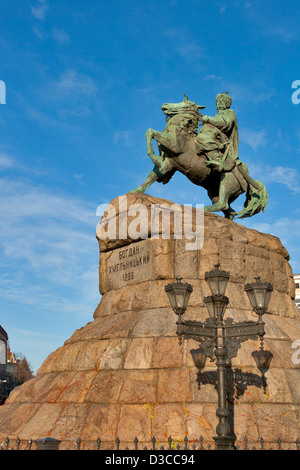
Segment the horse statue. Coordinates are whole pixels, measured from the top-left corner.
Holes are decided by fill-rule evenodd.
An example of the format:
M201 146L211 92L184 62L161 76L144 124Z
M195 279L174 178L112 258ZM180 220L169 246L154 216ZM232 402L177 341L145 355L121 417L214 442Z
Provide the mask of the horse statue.
M184 95L184 101L177 103L165 103L161 108L166 117L167 124L162 132L149 128L146 133L147 152L155 166L142 184L130 192L135 193L144 192L155 182L168 183L176 171L183 173L193 183L206 189L212 205L204 206L204 210L211 212L223 212L225 217L231 219L249 217L265 209L268 201L267 191L263 183L250 177L247 165L238 159L238 129L235 112L230 108L231 100L227 93L217 94L216 102L218 114L214 117L204 116L198 110L206 108L191 101ZM231 203L244 193L246 193L246 198L243 209L237 213L231 207ZM157 142L158 154L156 156L153 147L153 139ZM198 133L197 130L202 120L202 125Z

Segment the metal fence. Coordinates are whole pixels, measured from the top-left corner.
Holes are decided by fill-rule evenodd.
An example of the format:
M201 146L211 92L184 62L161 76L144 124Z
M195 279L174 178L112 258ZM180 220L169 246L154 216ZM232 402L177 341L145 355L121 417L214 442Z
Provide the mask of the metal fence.
M62 444L67 443L67 447L63 446L69 450L112 450L116 451L123 450L139 450L150 451L165 450L169 451L186 450L192 451L203 450L216 450L215 443L205 443L202 435L199 440L189 440L187 436L182 440L169 438L164 442L156 440L154 436L147 446L136 437L129 447L127 441L123 446L118 436L115 441L108 446L98 438L94 441L83 442L80 438L73 441L63 441L48 437L41 439L34 440L30 439L26 441L19 438L15 440L10 440L8 436L0 446L0 450L60 450ZM246 436L241 443L236 443L235 450L300 450L300 441L298 438L295 442L283 443L279 437L274 443L268 443L261 437L255 444L253 441L249 442Z

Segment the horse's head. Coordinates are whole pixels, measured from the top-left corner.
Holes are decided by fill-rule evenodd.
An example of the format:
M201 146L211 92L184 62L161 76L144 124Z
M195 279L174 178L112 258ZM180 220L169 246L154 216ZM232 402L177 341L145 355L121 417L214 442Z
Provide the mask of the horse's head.
M184 95L184 99L182 102L176 103L164 103L161 108L164 113L167 117L171 117L175 115L182 114L189 112L195 113L199 116L199 109L203 109L206 107L204 106L200 106L195 103L196 102L189 101L186 95Z

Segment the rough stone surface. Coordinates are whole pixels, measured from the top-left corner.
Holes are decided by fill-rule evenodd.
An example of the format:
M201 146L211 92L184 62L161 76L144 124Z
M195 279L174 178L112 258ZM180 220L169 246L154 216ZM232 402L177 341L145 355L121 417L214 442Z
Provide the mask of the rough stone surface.
M202 298L210 294L204 276L217 263L231 274L226 293L230 301L226 315L240 321L254 319L244 285L256 276L273 283L274 289L265 319L266 327L265 348L274 354L270 367L265 373L266 389L252 354L259 346L259 341L248 341L243 344L229 371L233 381L231 412L231 419L239 444L247 436L250 445L256 445L261 436L267 443L275 445L279 437L285 446L292 446L300 435L299 415L300 411L300 397L299 388L300 366L293 358L293 342L300 339L300 314L293 302L294 284L288 253L277 237L248 229L234 222L213 214L204 213L204 242L201 250L186 250L186 238L175 239L171 223L171 239L147 238L144 230L143 238L99 239L100 255L100 290L102 297L91 322L76 331L62 346L49 355L39 370L36 377L14 390L0 410L0 436L2 443L8 435L12 441L18 437L23 441L50 436L62 440L61 448L75 448L78 436L86 448L95 448L97 437L101 438L103 448L113 447L118 436L122 447L133 447L133 438L138 437L141 446L150 446L153 435L159 443L171 436L176 443L186 436L191 440L198 440L201 435L212 444L217 422L216 413L217 400L215 364L208 359L201 367L194 360L199 344L193 340L185 340L180 347L176 334L176 320L163 287L177 276L194 285L185 318L203 321L208 315ZM131 194L127 198L128 208L132 204L145 204L149 215L151 204L172 203L144 195ZM111 203L116 209L116 218L120 218L117 199Z

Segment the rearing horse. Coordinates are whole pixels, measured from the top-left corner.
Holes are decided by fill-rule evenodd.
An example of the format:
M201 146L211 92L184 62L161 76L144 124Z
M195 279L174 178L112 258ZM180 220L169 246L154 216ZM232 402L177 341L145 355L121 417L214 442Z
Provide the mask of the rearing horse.
M220 166L216 165L216 161L209 158L208 152L201 152L197 143L197 138L205 133L207 135L216 135L216 127L208 123L202 125L197 135L197 131L201 117L199 110L205 108L189 100L185 96L183 101L178 103L165 103L161 108L166 117L167 124L162 132L149 128L146 133L147 145L147 152L155 166L144 182L131 192L144 192L156 181L165 184L170 181L176 171L180 171L193 183L206 189L213 204L203 209L210 212L223 212L226 218L233 219L236 215L240 218L251 216L265 209L268 199L266 188L259 180L253 180L249 175L247 166L241 162L237 167L238 171L232 167L228 170L224 169L220 171ZM237 213L229 206L237 197L246 192L246 198L244 209ZM153 139L157 142L159 154L155 155L153 147ZM224 149L228 142L223 142Z

